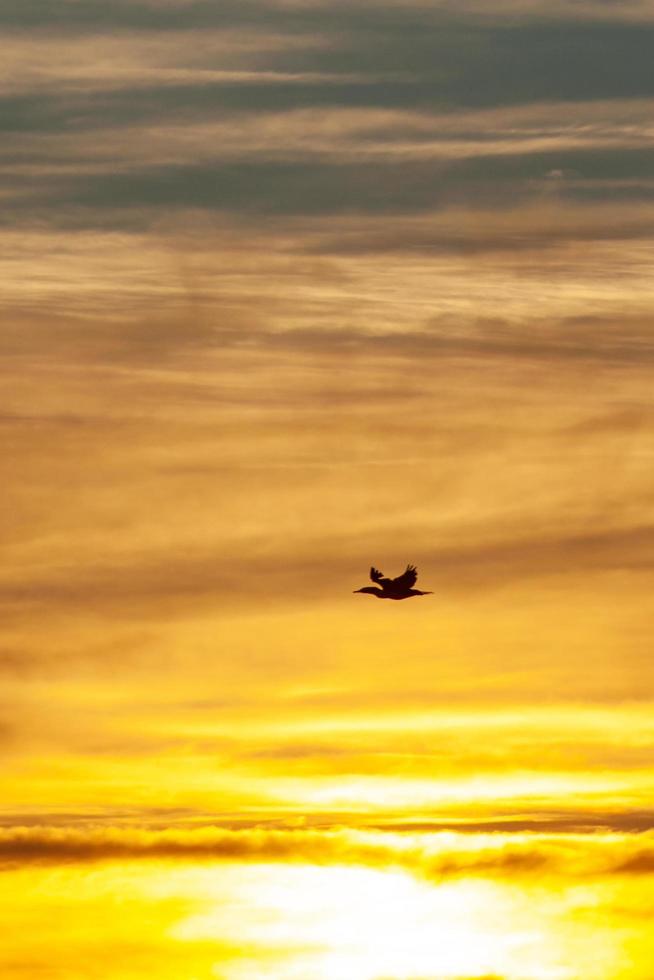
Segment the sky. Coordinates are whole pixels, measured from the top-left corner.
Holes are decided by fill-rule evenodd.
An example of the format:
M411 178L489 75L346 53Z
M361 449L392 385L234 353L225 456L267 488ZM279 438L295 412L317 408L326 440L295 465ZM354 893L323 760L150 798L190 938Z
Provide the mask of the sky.
M652 980L648 912L654 900L653 448L654 5L648 0L225 0L0 0L3 55L0 71L0 413L3 561L0 570L0 972L19 980L600 980ZM372 564L394 577L409 563L432 595L395 603L360 595Z

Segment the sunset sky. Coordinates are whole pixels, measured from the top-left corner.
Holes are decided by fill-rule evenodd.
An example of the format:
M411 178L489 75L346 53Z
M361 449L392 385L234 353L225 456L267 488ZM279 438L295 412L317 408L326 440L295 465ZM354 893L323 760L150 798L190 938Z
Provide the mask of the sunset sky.
M654 562L654 69L654 2L643 0L0 0L0 245L2 529L0 679L0 975L16 980L651 980L654 969L654 674L651 666ZM372 564L394 577L410 562L433 595L395 603L358 595Z

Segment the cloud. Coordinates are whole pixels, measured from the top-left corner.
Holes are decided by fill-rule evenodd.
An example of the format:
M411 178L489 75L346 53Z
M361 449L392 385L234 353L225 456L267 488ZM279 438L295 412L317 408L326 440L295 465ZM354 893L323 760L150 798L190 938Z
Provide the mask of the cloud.
M175 618L192 610L226 607L292 602L297 599L297 584L301 579L303 594L310 593L315 601L333 598L335 589L342 590L345 561L351 566L356 555L373 553L375 532L354 538L350 535L310 538L291 544L280 535L273 541L268 534L249 538L246 551L245 541L233 541L228 562L224 538L219 555L214 546L187 548L185 556L177 555L172 565L167 559L168 549L151 549L80 561L31 571L29 578L6 579L0 586L0 602L8 615L37 611L62 614L80 611L154 623L164 615ZM466 593L473 589L496 590L530 578L540 580L553 576L572 579L585 572L597 575L616 571L649 572L653 569L654 526L641 525L584 533L546 533L473 545L435 548L414 544L415 561L429 570L429 583L439 594ZM236 472L233 478L244 488L246 474ZM251 480L259 479L253 470Z
M56 83L60 107L67 94L75 102L80 96L146 88L151 91L157 88L231 84L248 86L249 82L294 84L327 83L333 78L329 73L291 73L266 69L260 63L277 52L302 44L303 49L321 46L321 39L304 36L301 42L291 34L277 34L254 28L217 31L201 31L191 28L176 31L123 31L43 34L43 32L15 33L8 36L6 54L0 74L0 92L5 98L13 94L48 93ZM358 75L341 77L345 84L356 84ZM92 126L91 117L83 116L86 126Z
M535 834L526 839L504 835L479 839L449 834L418 835L419 844L398 835L339 830L225 830L214 827L191 830L68 829L41 827L0 828L0 859L7 871L21 865L83 863L102 861L153 860L267 863L302 863L318 865L355 864L382 869L400 869L434 882L460 877L510 877L548 873L576 879L612 875L651 874L654 870L654 845L650 835L550 836Z
M211 277L211 236L191 264L188 299L183 284L168 286L180 305L198 298L198 316L112 321L64 317L19 321L3 334L3 364L13 398L0 426L15 465L5 484L7 539L14 549L0 576L0 601L16 632L6 643L29 663L71 664L63 650L74 643L58 633L28 653L36 611L70 621L79 613L145 628L229 608L285 608L308 601L338 601L367 568L360 557L385 552L389 563L415 560L439 596L451 598L592 578L649 575L653 533L645 505L650 496L643 462L651 420L647 410L648 368L654 354L648 320L588 317L526 323L439 316L416 329L388 329L348 309L349 326L307 322L320 302L337 311L351 291L373 293L380 269L392 270L400 293L391 314L403 313L400 278L422 264L363 258L339 278L325 256L287 269L277 253L266 263L266 236L256 239L248 256L242 230L229 241L222 258L230 288L242 276L232 308L220 289L211 307L204 290ZM305 276L321 297L296 292L269 311L265 288L277 291L285 268L290 290ZM101 276L107 254L99 248L82 299L112 283ZM85 235L70 243L63 265L79 267L94 241ZM298 299L298 327L282 332L276 326ZM119 276L144 242L139 238L125 245ZM25 253L59 240L38 235L24 242ZM248 312L248 275L261 276L263 296L254 287ZM97 638L86 646L98 662L108 659ZM512 230L528 225L528 214L509 220ZM16 672L18 660L11 656L4 672ZM322 500L321 522L315 522L315 503ZM407 473L412 481L410 507L406 501ZM382 233L375 222L361 234ZM596 385L580 384L592 372ZM115 642L109 660L121 656Z
M82 6L70 5L63 8L53 0L41 0L36 11L26 7L17 0L6 0L2 8L2 19L9 28L50 26L58 29L122 27L133 30L147 30L156 27L176 31L191 23L203 28L259 24L265 27L280 21L301 26L325 21L329 14L361 20L374 13L377 21L395 23L399 17L408 20L420 18L430 24L442 18L467 17L489 24L527 20L573 20L647 22L653 16L648 0L556 0L432 0L347 0L328 3L324 0L224 0L219 7L207 0L117 0L109 11L99 0L91 0Z
M330 121L309 109L278 119L270 116L243 124L228 120L190 126L124 125L78 136L19 136L3 167L8 178L4 225L38 222L55 226L99 227L109 222L117 227L147 229L154 217L184 224L184 214L194 210L214 217L238 215L244 221L261 215L274 220L353 215L399 217L449 209L489 210L536 203L553 184L543 176L553 165L580 170L585 177L562 182L556 190L569 204L594 202L616 206L612 191L625 200L652 202L651 159L647 132L583 137L574 135L492 137L484 142L472 134L458 141L438 135L413 137L412 131L366 134L371 122L362 119L358 129L342 120L338 136L329 137ZM21 157L39 155L42 162L35 167L21 162ZM130 149L117 154L116 144L125 139ZM305 126L301 117L306 110L312 121ZM44 160L50 161L44 174Z
M453 201L506 204L541 193L547 172L583 173L586 191L610 201L609 188L598 188L597 180L640 180L642 198L651 172L651 127L643 107L653 93L649 65L652 26L550 19L496 21L470 13L456 18L447 5L345 5L227 4L216 13L209 4L114 6L108 13L96 5L67 5L65 11L41 4L41 24L53 19L53 30L9 32L0 87L5 140L0 162L5 180L4 222L64 221L75 211L104 227L108 218L147 223L149 211L188 208L256 215L397 214L450 206ZM506 110L529 110L540 125L473 119ZM572 198L585 192L577 177L558 190ZM544 123L542 103L551 107L559 105Z

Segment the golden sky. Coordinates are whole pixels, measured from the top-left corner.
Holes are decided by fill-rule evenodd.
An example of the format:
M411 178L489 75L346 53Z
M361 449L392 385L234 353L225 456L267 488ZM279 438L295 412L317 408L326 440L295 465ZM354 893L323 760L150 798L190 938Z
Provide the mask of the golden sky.
M654 900L654 678L651 670L654 551L653 256L654 9L650 3L438 0L166 0L23 4L0 0L2 28L0 190L2 529L0 680L0 973L15 980L613 980L652 980L648 910ZM367 583L371 563L394 576L412 562L430 596L394 604L352 593Z

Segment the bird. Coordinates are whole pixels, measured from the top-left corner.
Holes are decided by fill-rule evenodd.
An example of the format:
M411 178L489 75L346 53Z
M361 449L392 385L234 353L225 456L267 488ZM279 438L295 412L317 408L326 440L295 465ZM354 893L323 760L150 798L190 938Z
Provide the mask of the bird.
M398 600L434 593L421 591L413 588L417 580L417 570L415 566L408 564L404 573L394 579L385 578L382 573L373 566L370 570L370 579L380 587L366 587L353 591L357 593L363 593L373 595L380 599L387 599Z

